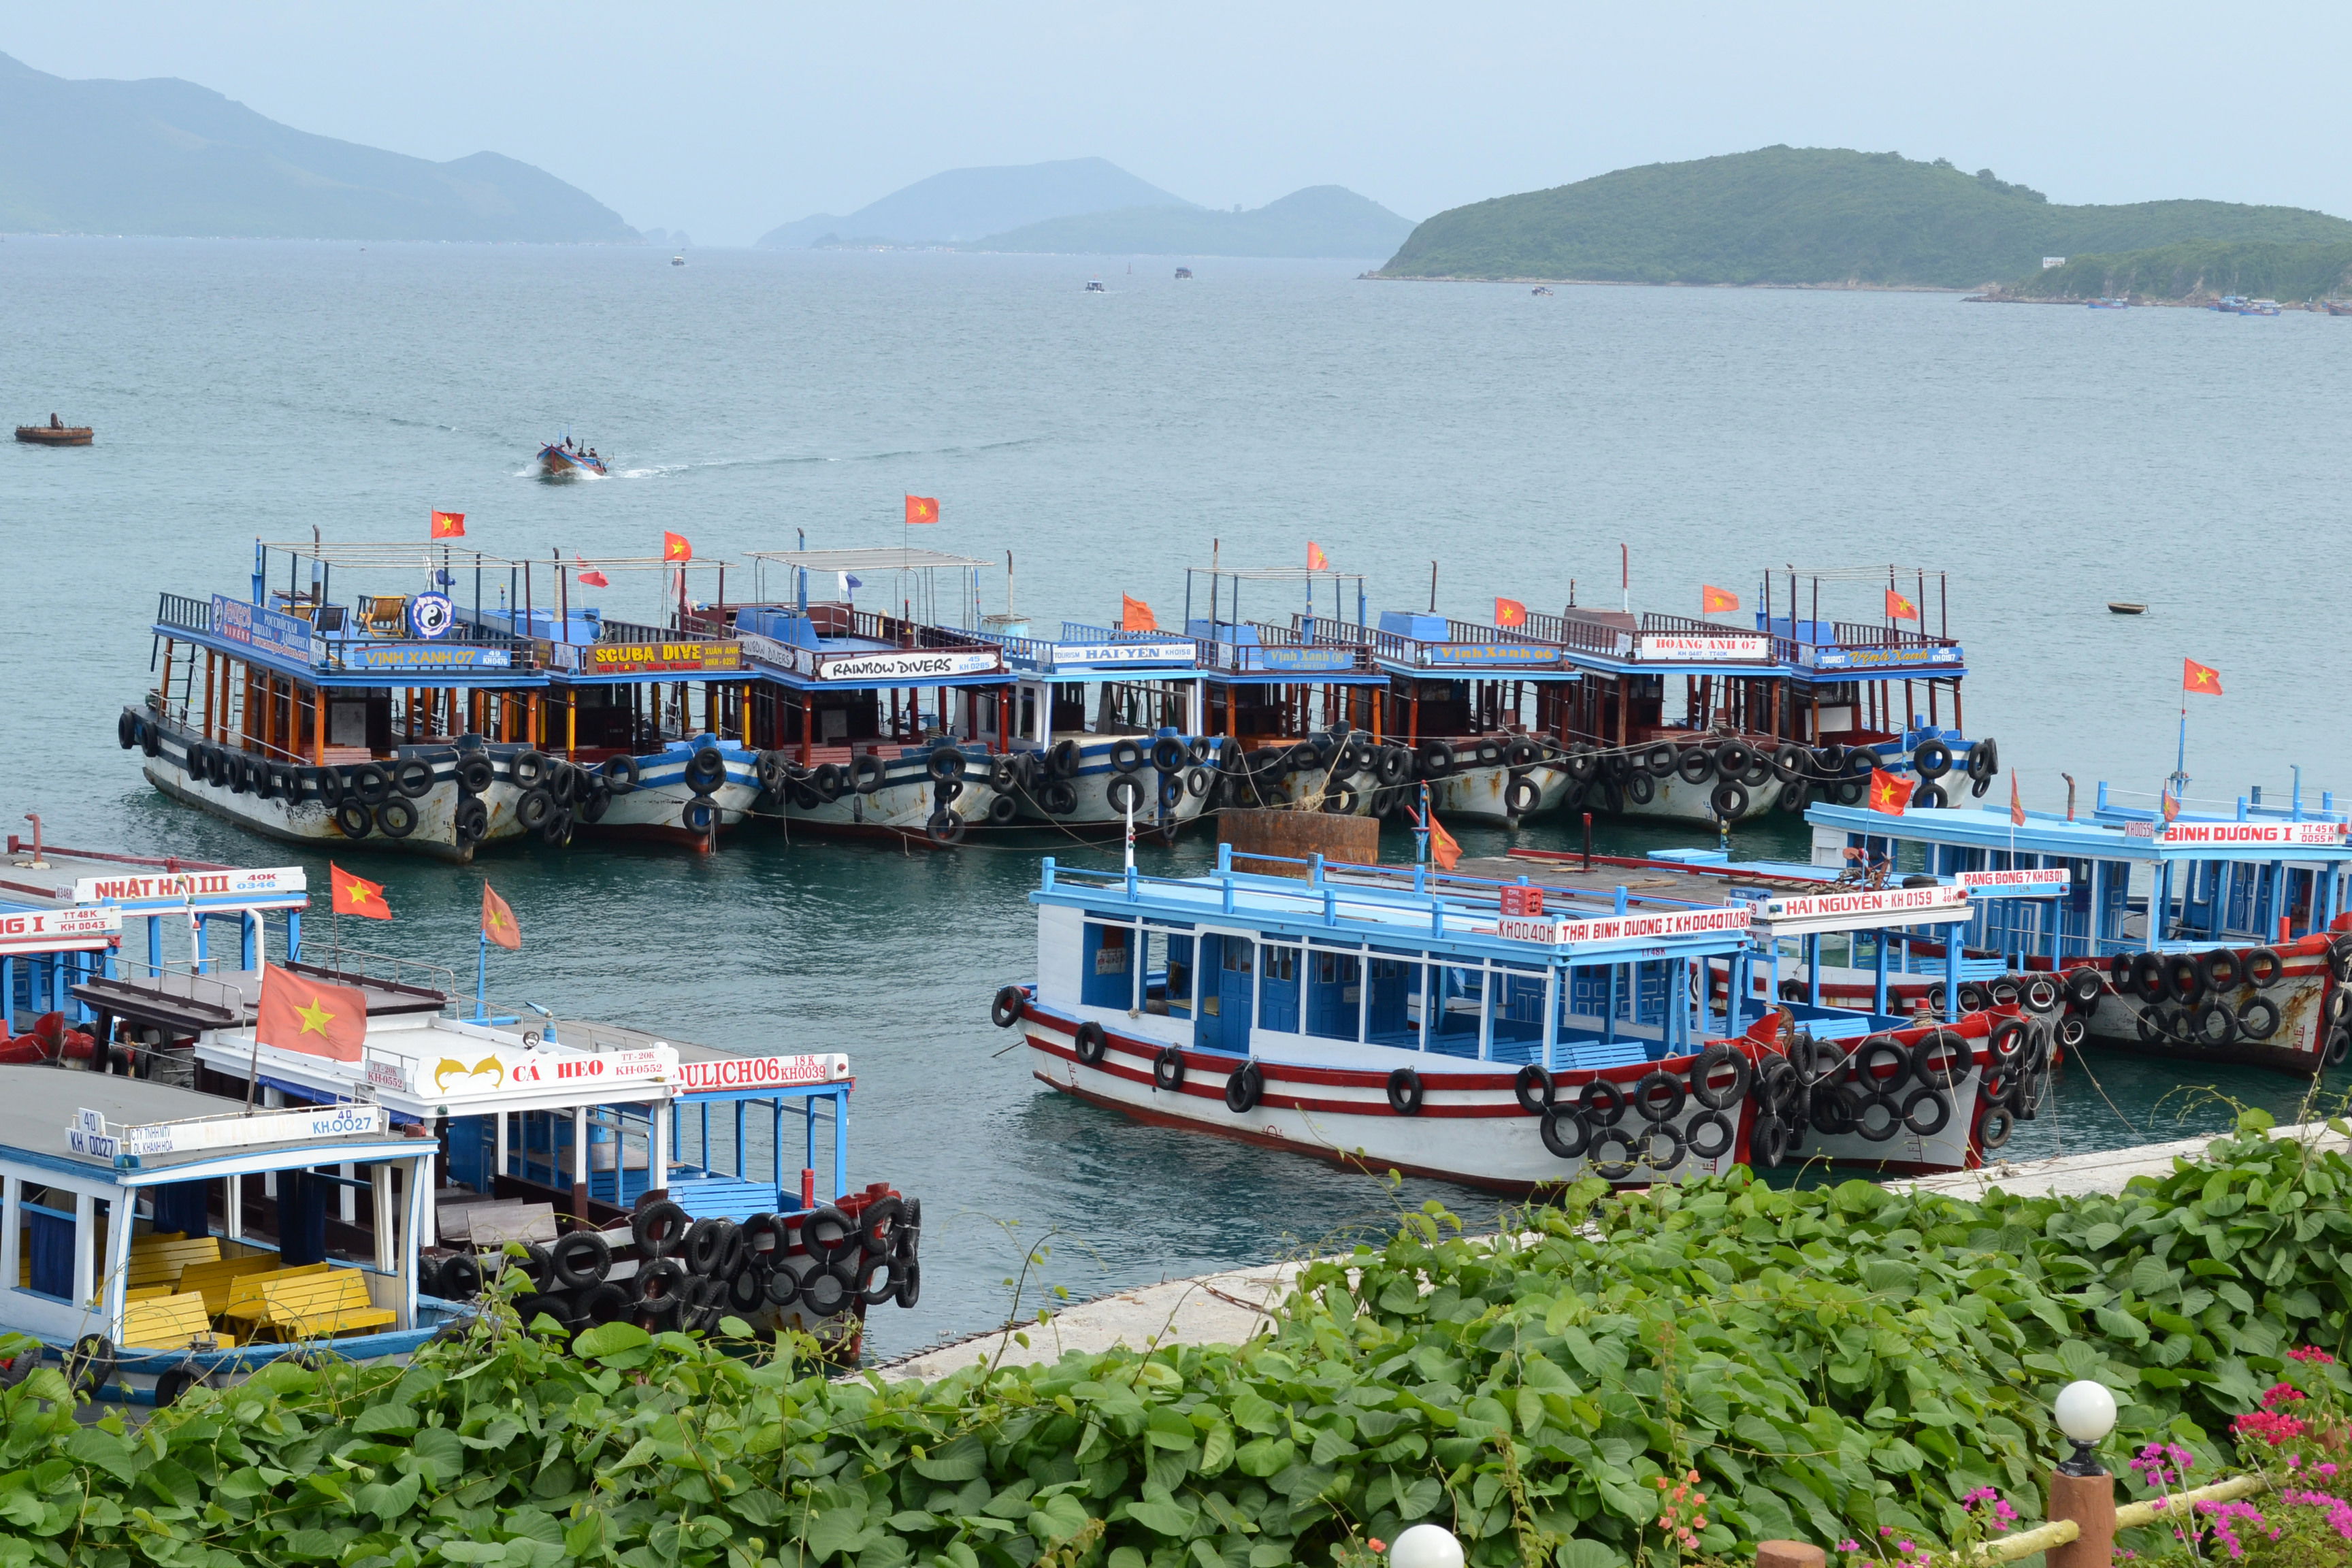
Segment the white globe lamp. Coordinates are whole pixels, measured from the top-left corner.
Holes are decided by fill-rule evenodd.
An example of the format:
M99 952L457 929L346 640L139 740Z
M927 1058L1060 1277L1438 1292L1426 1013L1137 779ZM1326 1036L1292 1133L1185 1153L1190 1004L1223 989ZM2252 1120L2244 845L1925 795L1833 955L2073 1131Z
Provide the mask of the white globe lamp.
M1465 1568L1465 1552L1458 1539L1444 1527L1427 1522L1409 1527L1399 1535L1390 1550L1390 1568Z
M2074 1454L2058 1467L2060 1473L2072 1476L2091 1477L2108 1474L2095 1455L2095 1447L2114 1430L2118 1411L2113 1393L2096 1381L2082 1380L2070 1384L2061 1391L2053 1404L2053 1415L2058 1427L2074 1445Z

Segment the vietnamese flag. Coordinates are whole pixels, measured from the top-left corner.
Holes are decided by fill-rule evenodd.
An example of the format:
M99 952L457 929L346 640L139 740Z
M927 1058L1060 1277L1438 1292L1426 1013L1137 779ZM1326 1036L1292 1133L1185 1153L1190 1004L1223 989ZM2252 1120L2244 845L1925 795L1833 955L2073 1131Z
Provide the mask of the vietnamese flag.
M1711 585L1702 584L1702 614L1735 613L1739 609L1740 602L1737 595Z
M688 561L692 558L693 552L690 543L684 536L677 533L665 531L663 537L663 552L662 559L666 562Z
M1430 837L1431 856L1442 872L1454 870L1462 854L1459 845L1443 826L1433 812L1428 812L1425 818Z
M341 1061L358 1061L362 1056L368 1024L363 994L358 988L324 984L272 964L265 964L255 1027L256 1043L274 1048L310 1054Z
M2026 814L2021 803L2017 774L2012 771L2012 784L2010 817L2012 826L2024 826L2026 819Z
M436 510L431 512L431 537L436 539L463 536L465 532L465 513Z
M331 861L331 911L336 914L351 914L376 920L390 920L392 916L381 885L343 871Z
M940 515L940 506L937 498L922 497L908 494L905 498L905 522L908 525L926 525L939 523Z
M2218 670L2184 658L2183 689L2214 695L2223 694Z
M1885 613L1888 618L1897 620L1908 619L1916 622L1919 618L1919 612L1911 600L1892 589L1888 589L1885 595Z
M1521 627L1527 624L1527 609L1523 603L1511 599L1497 597L1495 602L1495 626L1504 628Z
M1307 562L1309 571L1330 571L1330 563L1328 556L1315 542L1309 541L1307 549Z
M481 918L481 931L485 940L511 951L519 950L520 945L520 932L509 906L485 881Z
M1121 632L1145 632L1157 630L1156 618L1148 604L1122 593L1122 605L1120 627Z
M1910 785L1898 775L1874 767L1870 776L1868 805L1874 811L1900 816L1905 814L1912 793Z
M584 586L607 587L611 584L608 576L600 571L590 567L583 558L575 556L579 565L577 580Z

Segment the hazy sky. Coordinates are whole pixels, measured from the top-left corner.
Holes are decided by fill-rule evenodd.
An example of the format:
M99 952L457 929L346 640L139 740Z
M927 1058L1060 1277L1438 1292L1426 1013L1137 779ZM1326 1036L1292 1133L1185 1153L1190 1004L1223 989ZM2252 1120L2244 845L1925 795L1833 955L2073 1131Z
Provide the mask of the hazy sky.
M737 244L811 211L845 212L942 168L1097 154L1192 201L1256 205L1307 184L1341 183L1414 218L1488 195L1549 186L1623 166L1790 142L1944 156L2079 203L2186 195L2307 205L2352 216L2352 160L2346 160L2339 12L2288 5L2251 22L2206 6L1969 5L1433 5L1388 0L941 5L495 3L408 0L397 6L146 0L0 0L0 51L65 77L182 76L296 127L439 160L492 149L544 167L595 195L634 225L687 229L700 243Z

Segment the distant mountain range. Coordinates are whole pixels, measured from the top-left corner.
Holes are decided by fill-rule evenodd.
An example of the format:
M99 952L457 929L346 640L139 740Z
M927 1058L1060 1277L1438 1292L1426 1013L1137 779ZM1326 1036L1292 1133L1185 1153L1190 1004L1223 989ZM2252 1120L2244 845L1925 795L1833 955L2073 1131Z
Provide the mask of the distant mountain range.
M14 232L340 239L635 243L638 233L593 197L537 168L488 151L440 163L296 131L198 85L177 79L71 80L46 74L0 54L0 230Z
M1413 228L1411 222L1339 185L1309 187L1252 211L1215 211L1184 201L1097 157L1033 164L950 170L917 183L845 216L818 215L772 230L757 243L763 247L893 245L952 246L981 251L1284 257L1376 257L1391 253Z
M2184 200L2112 205L2063 205L1984 170L1971 176L1942 160L1924 163L1890 153L1775 146L1749 153L1628 169L1554 189L1493 199L1439 214L1419 226L1381 271L1381 277L1516 279L1717 285L1969 288L2036 271L2042 257L2136 251L2196 241L2352 242L2352 223L2308 209Z

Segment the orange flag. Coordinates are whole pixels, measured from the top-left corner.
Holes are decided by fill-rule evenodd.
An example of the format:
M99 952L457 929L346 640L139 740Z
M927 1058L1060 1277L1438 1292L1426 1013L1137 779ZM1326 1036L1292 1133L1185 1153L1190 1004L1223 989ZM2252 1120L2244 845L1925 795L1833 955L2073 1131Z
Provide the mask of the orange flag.
M2190 659L2184 659L2183 689L2214 695L2223 694L2218 671Z
M272 964L265 964L256 1022L256 1039L260 1045L345 1061L357 1061L362 1055L367 1016L362 992L355 988L324 984Z
M1426 815L1432 857L1441 870L1447 871L1454 869L1461 856L1460 846L1444 828L1432 811Z
M1158 629L1153 613L1148 604L1122 593L1122 606L1120 630L1125 632L1153 631Z
M1913 602L1895 590L1888 589L1885 595L1885 613L1888 618L1899 620L1906 619L1916 621L1919 620L1919 613Z
M1523 603L1511 599L1497 597L1495 602L1495 625L1498 627L1507 628L1524 626L1527 622L1527 609Z
M465 532L465 513L436 510L431 512L431 537L436 539L464 536Z
M1871 774L1868 799L1870 809L1894 815L1904 815L1912 794L1911 786L1900 776L1874 767Z
M575 556L579 563L577 579L583 586L606 587L610 585L609 577L599 570L589 567L583 557Z
M2160 791L2160 809L2162 819L2168 825L2177 820L2180 808L2179 797L2174 795L2168 784Z
M1740 602L1737 595L1714 586L1702 584L1702 614L1735 613L1739 609Z
M2018 776L2012 772L2011 801L2010 807L2010 816L2012 826L2023 826L2026 820L2026 814L2021 803Z
M1329 560L1318 544L1311 541L1307 542L1307 562L1308 569L1312 571L1324 571L1331 569Z
M349 914L379 920L390 920L392 916L381 885L345 872L331 861L331 910L334 914Z
M939 523L940 515L940 501L935 498L915 496L910 494L905 497L905 521L908 525L923 525Z
M509 950L519 950L520 945L520 932L509 906L486 881L484 885L480 931L486 940Z
M686 561L692 559L693 552L690 543L683 535L666 531L663 535L663 553L662 558L665 562Z

